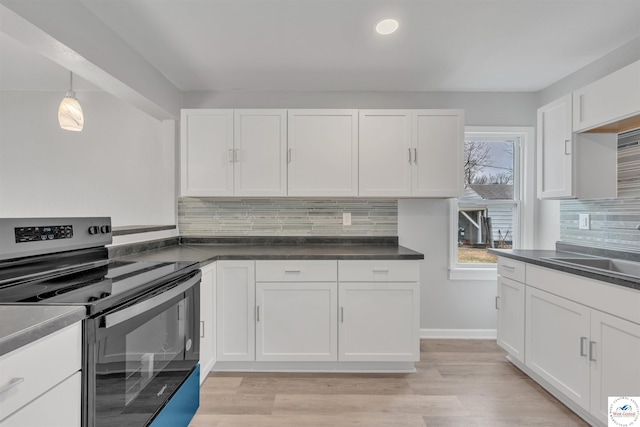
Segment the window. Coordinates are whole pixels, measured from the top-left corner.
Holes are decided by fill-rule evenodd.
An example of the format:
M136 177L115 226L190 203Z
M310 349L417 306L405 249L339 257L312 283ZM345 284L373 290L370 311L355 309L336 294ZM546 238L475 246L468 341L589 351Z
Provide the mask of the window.
M465 191L462 197L451 200L451 226L452 236L450 256L450 278L472 280L495 279L497 256L489 253L488 248L499 248L510 249L520 247L522 239L522 217L525 174L524 154L526 141L531 139L532 130L519 128L467 128L465 133L464 166Z

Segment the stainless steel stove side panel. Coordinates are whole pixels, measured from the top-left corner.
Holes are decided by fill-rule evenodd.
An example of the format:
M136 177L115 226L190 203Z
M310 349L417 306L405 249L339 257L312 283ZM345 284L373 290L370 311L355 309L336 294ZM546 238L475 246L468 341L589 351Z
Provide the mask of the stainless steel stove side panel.
M48 254L79 249L105 246L112 243L111 217L50 217L42 218L0 218L0 260L4 260L44 254ZM15 228L26 227L33 227L60 226L63 225L73 225L73 236L68 238L49 240L22 242L16 242ZM90 227L94 233L90 233Z

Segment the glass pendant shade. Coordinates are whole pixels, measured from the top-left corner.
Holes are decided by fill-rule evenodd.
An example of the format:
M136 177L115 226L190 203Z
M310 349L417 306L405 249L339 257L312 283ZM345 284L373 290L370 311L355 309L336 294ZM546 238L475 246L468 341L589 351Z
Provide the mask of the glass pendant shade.
M70 81L70 89L66 94L60 104L58 112L59 125L63 129L73 131L82 131L84 123L84 118L82 109L75 95L75 92L71 90L72 79Z

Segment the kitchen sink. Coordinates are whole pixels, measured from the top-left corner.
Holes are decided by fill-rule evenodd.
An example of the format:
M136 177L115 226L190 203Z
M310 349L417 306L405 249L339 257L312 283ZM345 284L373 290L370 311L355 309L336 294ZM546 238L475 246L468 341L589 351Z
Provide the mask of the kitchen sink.
M555 263L581 268L588 270L596 270L600 272L629 276L636 278L640 278L640 262L627 261L618 259L602 258L578 258L556 257L548 257L543 259Z

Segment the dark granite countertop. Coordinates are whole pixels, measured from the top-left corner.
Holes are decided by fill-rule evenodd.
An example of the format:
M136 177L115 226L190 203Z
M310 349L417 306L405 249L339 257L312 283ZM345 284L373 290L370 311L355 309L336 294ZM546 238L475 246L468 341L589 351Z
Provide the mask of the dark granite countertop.
M203 265L219 260L351 260L373 260L377 259L396 260L417 260L424 259L424 255L402 246L391 244L387 240L369 242L365 239L342 240L336 239L318 240L298 239L288 240L278 239L274 240L266 239L231 239L183 238L179 245L167 246L144 252L126 254L128 259L155 261L196 261Z
M629 260L636 261L634 254L622 254L618 252L590 250L584 250L567 246L567 247L560 247L556 250L523 250L489 249L489 252L501 256L548 268L581 276L587 278L598 280L633 289L640 290L640 278L617 275L614 273L600 272L578 266L572 266L564 264L555 263L544 259L549 257L556 258L591 258L595 256L624 259Z
M112 227L112 235L117 236L149 232L168 230L176 229L176 225L133 225L131 226L120 226Z
M36 306L14 305L0 305L0 356L1 356L50 334L79 321L86 317L86 311L84 307L72 306Z

